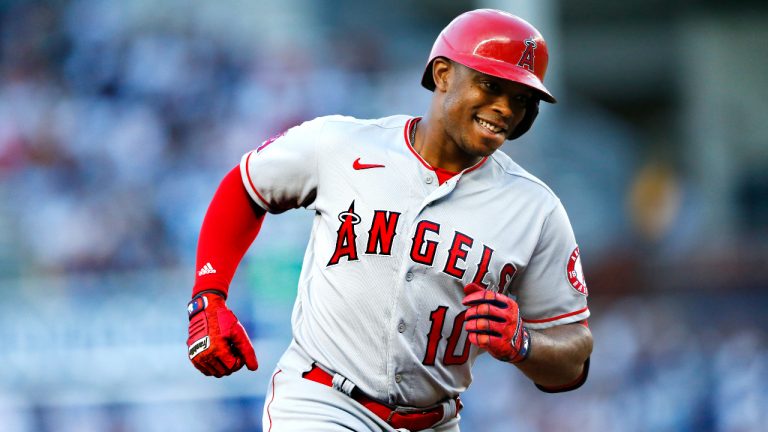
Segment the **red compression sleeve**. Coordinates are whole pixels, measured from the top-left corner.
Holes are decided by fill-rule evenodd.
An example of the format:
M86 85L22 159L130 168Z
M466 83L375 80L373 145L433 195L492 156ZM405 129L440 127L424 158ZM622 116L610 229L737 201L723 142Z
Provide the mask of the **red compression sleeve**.
M227 293L234 274L240 262L259 232L266 213L252 201L243 184L238 166L233 169L224 177L209 206L203 222L197 246L196 273L192 296L204 290L213 289Z

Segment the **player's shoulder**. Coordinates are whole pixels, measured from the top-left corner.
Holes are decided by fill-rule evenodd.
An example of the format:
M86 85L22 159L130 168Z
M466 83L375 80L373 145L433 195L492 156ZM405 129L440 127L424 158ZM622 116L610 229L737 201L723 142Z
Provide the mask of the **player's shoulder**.
M338 130L348 129L353 130L358 130L362 128L369 129L401 129L409 119L413 117L406 115L394 115L386 117L371 119L362 119L350 116L342 115L329 115L314 119L313 121L323 125L327 128Z
M318 148L323 148L328 151L332 151L349 147L350 142L362 142L374 144L378 147L389 145L396 140L394 138L403 131L406 124L413 117L405 115L398 115L374 119L363 119L342 115L326 115L304 121L269 139L261 144L259 148L263 148L277 140L286 140L309 147Z
M403 134L404 126L413 117L405 115L397 115L374 119L363 119L341 115L330 115L317 118L311 121L315 125L314 130L311 134L313 140L328 149L338 150L350 147L349 143L365 143L370 144L369 148L380 148L390 146L397 142L397 137Z
M523 191L532 196L542 200L549 201L553 204L559 202L559 198L551 188L543 181L522 167L504 152L498 150L489 157L489 162L494 165L496 170L501 178L502 187L507 188L515 192L519 193Z

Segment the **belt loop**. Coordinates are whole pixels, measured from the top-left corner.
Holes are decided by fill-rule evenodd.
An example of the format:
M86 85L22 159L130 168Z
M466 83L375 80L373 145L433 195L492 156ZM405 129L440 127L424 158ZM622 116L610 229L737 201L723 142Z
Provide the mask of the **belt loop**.
M355 386L352 382L343 376L339 374L334 374L332 381L332 387L336 390L344 393L351 397Z
M442 419L435 424L441 424L457 416L458 410L456 400L452 398L446 401L441 404L443 408L443 414Z

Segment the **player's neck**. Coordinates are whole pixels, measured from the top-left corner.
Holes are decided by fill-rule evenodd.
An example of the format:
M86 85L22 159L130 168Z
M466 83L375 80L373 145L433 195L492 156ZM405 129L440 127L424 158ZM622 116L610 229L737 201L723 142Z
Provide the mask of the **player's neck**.
M477 164L483 158L470 155L460 150L459 146L448 136L444 132L444 128L440 125L429 119L431 118L427 115L415 124L415 140L412 140L412 145L414 149L430 166L457 173Z

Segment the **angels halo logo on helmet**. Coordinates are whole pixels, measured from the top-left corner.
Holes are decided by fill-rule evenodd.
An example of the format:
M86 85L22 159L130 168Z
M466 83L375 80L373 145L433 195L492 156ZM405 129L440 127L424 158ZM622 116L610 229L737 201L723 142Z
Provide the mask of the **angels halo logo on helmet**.
M528 39L523 42L526 44L526 48L521 57L517 65L528 69L533 73L535 69L535 49L537 46L535 40L531 39Z
M548 63L548 52L546 42L538 30L525 20L509 13L492 9L480 9L461 14L445 27L438 36L432 48L422 79L422 86L431 91L435 91L435 85L432 75L432 63L438 57L444 57L482 73L522 84L534 90L535 95L523 119L517 127L509 133L507 139L515 139L527 132L538 114L539 99L554 104L556 100L543 83Z

